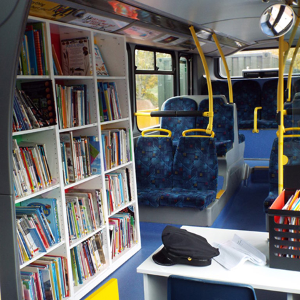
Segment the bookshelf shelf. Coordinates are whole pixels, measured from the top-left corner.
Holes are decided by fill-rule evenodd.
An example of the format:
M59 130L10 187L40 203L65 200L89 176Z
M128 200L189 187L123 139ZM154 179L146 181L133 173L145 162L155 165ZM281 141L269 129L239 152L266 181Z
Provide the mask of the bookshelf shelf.
M55 190L56 189L60 188L60 184L53 184L53 185L45 189L43 189L37 192L33 193L30 194L26 196L21 198L17 198L15 201L15 203L19 203L32 198L48 193L51 191Z
M25 130L14 132L11 134L14 136L18 136L23 135L36 133L44 131L53 130L55 129L55 126L47 126L49 127L45 127L29 130Z
M20 266L20 270L27 269L34 262L46 259L45 254L62 257L65 262L69 280L69 295L62 299L80 300L125 262L141 248L137 197L136 193L134 155L131 147L133 143L128 82L128 66L125 36L104 32L69 24L29 16L28 25L43 28L42 37L47 47L43 57L44 66L48 75L17 75L17 89L32 85L37 86L45 82L52 91L52 97L55 120L52 126L20 131L12 133L16 144L32 143L44 145L47 153L47 159L53 180L50 187L20 198L15 199L16 205L22 207L35 198L42 199L55 199L56 227L62 240L55 244L45 252L40 253L29 261ZM73 76L65 75L58 75L57 61L62 70L68 70L62 59L64 53L66 39L74 41L82 38L89 51L89 67L84 70L89 70L86 76L78 75ZM118 131L130 146L125 150L128 162L104 171L102 133L107 130ZM122 195L124 201L131 200L116 209L109 215L106 180L107 175L112 176L114 172L123 175L115 179L119 183L125 184L130 193ZM125 233L131 232L127 238L132 240L130 248L124 250L112 260L111 253L111 246L116 230L121 230L126 221L131 230ZM114 114L111 121L101 122L100 107L101 100L98 87L102 85L108 85L110 99ZM97 76L96 59L94 52L94 42L98 47L108 72L109 76ZM91 232L79 238L70 240L70 236L80 236L70 228L82 219L81 227L92 223ZM60 92L71 87L78 90L82 88L75 98L73 93L71 98L62 98ZM68 101L62 103L62 99L77 99L78 102L73 102L71 107L64 106ZM72 152L67 152L66 138L69 134ZM82 283L74 285L80 274L87 278ZM70 180L70 172L74 167L74 183L64 184ZM106 262L97 263L97 252L100 257L104 254ZM65 128L67 123L68 126L75 124L80 126ZM76 259L76 255L81 258L81 265ZM93 253L94 261L87 258ZM91 268L95 268L95 273L92 277ZM64 95L70 96L69 89ZM113 223L114 218L120 221ZM70 157L74 162L70 164ZM81 214L76 216L76 211Z
M71 241L70 245L70 249L71 249L81 243L87 239L91 237L97 233L103 230L105 230L106 226L107 225L105 225L98 228L92 232L78 239Z

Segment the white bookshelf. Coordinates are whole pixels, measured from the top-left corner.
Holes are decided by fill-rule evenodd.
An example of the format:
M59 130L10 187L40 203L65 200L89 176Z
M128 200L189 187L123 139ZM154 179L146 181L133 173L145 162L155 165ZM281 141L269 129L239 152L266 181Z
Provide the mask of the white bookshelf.
M46 24L47 54L49 65L49 76L31 76L21 75L17 76L17 84L26 81L51 80L56 108L56 116L58 124L58 115L55 88L56 83L67 85L86 84L90 107L90 125L60 129L59 125L33 130L22 131L13 133L13 138L20 140L46 144L49 165L54 179L51 187L25 197L16 199L16 203L38 196L46 198L51 197L57 199L61 238L61 242L48 249L47 254L60 255L66 257L68 261L68 266L70 293L69 299L80 299L98 285L108 276L123 264L141 248L138 207L135 178L134 152L131 148L131 161L104 172L103 156L101 154L101 174L88 177L71 184L65 185L63 180L62 161L60 147L60 134L71 131L74 136L97 136L102 150L101 131L113 128L126 128L133 146L131 127L131 119L128 82L128 68L125 37L118 35L89 29L34 17L29 17L28 22L42 22ZM105 224L93 232L70 243L67 222L65 192L68 188L89 189L102 189ZM64 39L87 36L89 39L93 76L64 76L54 75L51 44L53 38ZM103 232L104 242L103 246L106 260L106 264L98 272L83 283L75 287L73 282L70 250L77 245L100 231ZM110 254L109 227L109 218L129 206L133 206L135 215L135 223L137 235L137 239L133 245L112 259ZM130 168L132 200L109 215L105 190L105 175L123 168ZM108 82L112 81L116 83L122 114L122 119L105 122L100 122L97 81ZM95 61L93 47L94 40L98 46L102 55L110 76L95 76ZM42 256L42 254L22 265L21 269Z

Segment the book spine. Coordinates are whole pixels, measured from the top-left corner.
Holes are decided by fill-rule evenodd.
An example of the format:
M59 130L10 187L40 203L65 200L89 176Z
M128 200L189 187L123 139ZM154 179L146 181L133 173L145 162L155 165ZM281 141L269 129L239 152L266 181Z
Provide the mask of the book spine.
M42 55L41 49L41 45L39 32L38 30L34 30L34 38L36 54L37 65L38 75L43 75Z

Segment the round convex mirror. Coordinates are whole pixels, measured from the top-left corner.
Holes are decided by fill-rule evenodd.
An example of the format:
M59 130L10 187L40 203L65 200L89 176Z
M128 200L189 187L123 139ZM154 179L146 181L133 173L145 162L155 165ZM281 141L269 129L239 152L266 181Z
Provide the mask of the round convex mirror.
M293 10L290 6L283 4L276 4L269 7L265 10L261 16L260 23L261 29L267 36L272 37L278 37L283 35L289 31L292 27L294 23L295 19L295 15Z

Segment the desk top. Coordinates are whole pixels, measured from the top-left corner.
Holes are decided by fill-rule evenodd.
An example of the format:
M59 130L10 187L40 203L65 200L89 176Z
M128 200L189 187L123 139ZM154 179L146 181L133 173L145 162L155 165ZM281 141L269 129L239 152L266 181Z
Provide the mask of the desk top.
M212 265L205 267L198 267L182 265L166 266L160 266L153 262L151 254L137 269L137 272L147 275L153 275L167 277L171 275L176 275L225 282L248 284L257 289L267 290L295 294L300 294L300 272L270 268L268 265L264 266L258 266L248 261L234 269L229 271L212 259ZM183 226L182 228L205 237L209 243L217 242L222 243L232 239L235 233L252 245L265 254L268 260L269 256L268 237L268 232L245 231L235 230L219 229L204 227L199 227ZM156 253L162 246L155 251Z

